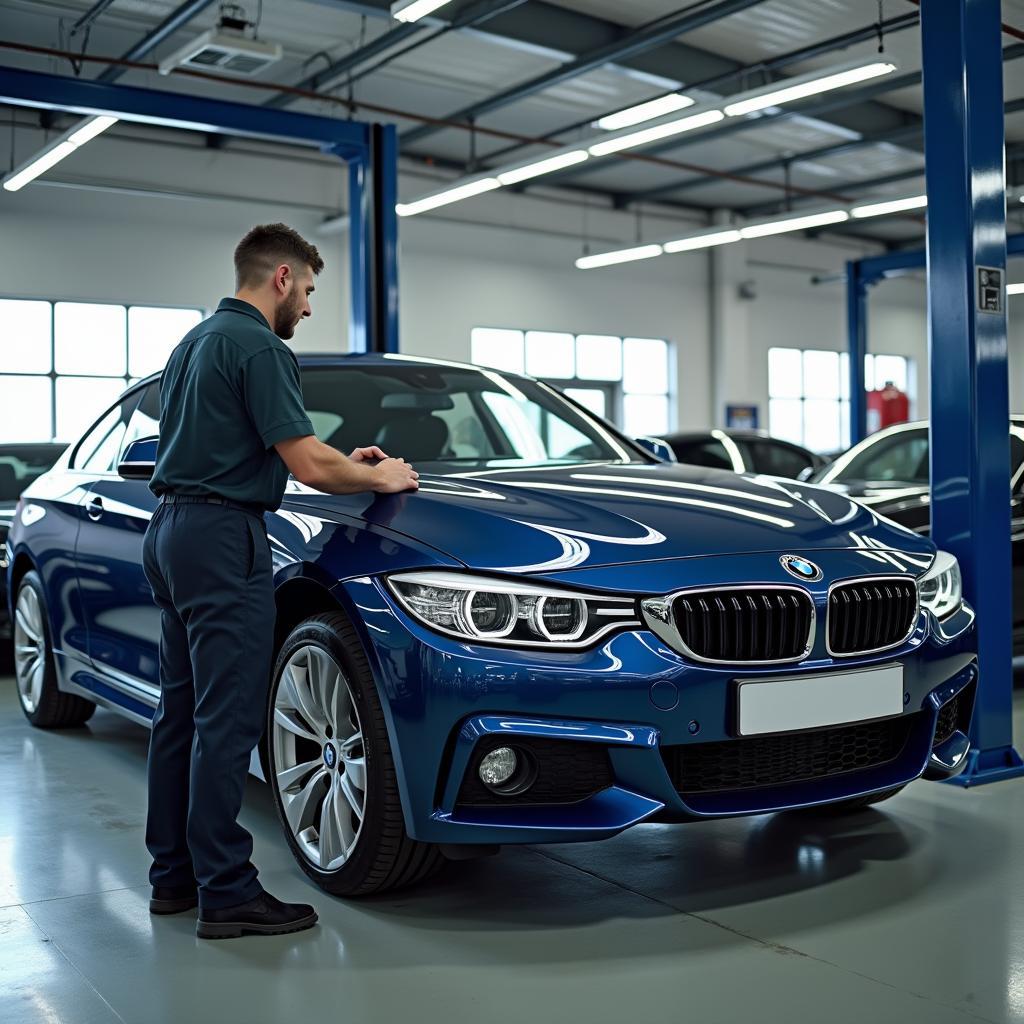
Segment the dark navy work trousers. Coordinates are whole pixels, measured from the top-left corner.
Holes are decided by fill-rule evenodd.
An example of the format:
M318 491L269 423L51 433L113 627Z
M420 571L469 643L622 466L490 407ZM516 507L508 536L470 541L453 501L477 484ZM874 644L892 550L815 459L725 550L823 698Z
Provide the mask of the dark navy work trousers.
M253 837L238 823L251 753L262 732L270 677L275 619L271 556L263 517L235 508L212 504L160 504L151 519L144 542L144 569L161 613L160 664L161 697L152 728L148 768L149 800L146 842L153 859L149 880L155 886L186 887L198 881L200 906L211 909L230 907L255 898L262 890L251 858Z

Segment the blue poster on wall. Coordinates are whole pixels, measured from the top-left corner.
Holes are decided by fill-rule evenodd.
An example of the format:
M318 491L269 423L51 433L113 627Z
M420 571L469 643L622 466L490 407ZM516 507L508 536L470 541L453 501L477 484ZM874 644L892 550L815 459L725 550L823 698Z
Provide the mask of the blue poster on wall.
M726 404L726 428L756 430L759 425L758 406L749 404Z

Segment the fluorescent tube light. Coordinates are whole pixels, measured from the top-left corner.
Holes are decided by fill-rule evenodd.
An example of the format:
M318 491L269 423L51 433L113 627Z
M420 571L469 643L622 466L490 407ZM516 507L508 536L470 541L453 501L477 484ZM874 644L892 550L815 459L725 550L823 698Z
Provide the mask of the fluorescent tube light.
M687 237L664 243L663 248L665 253L675 253L694 250L735 242L741 240L742 236L739 230L729 229Z
M681 94L673 93L637 105L601 118L596 123L597 127L610 131L621 129L692 106L695 102L691 97Z
M90 141L116 123L118 118L107 115L101 115L91 119L68 136L68 140L73 146L78 147Z
M615 138L606 140L590 146L589 153L594 156L603 156L629 148L645 144L715 123L724 119L722 111L716 109L704 112Z
M832 211L749 225L739 228L742 239L749 239L843 222L849 219L849 213L845 210Z
M631 248L613 251L582 257L576 260L575 264L578 269L589 269L656 257L662 254L663 250L660 244L651 244Z
M396 213L401 217L412 216L498 188L502 185L497 178L486 177L430 195L406 204L400 203L396 204Z
M890 62L874 62L812 78L801 76L804 80L790 83L781 82L757 91L747 98L728 104L724 108L725 114L730 117L739 116L875 78L896 71L896 65Z
M6 191L15 192L54 166L81 146L95 137L117 122L117 118L106 115L89 118L75 127L67 131L3 179L3 186Z
M391 16L397 20L409 23L415 22L428 15L451 1L449 0L399 0L391 5Z
M503 185L510 185L583 162L589 158L589 153L584 150L575 150L496 174L498 181Z
M927 206L927 195L921 195L911 197L862 205L852 208L851 213L854 218L865 218L915 209L919 209Z
M5 190L13 192L18 190L52 167L78 148L66 140L38 156L24 168L4 179L3 186Z
M1015 295L1024 293L1024 283L1008 284L1006 290L1007 295Z

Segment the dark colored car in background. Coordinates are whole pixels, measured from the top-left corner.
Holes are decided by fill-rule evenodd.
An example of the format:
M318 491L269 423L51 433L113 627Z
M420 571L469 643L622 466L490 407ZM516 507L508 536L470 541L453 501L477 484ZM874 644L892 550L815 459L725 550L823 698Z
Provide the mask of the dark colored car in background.
M666 435L662 438L673 450L678 461L682 463L732 471L798 479L810 472L818 472L828 464L828 459L795 444L774 438L762 431L713 429L708 431L686 432Z
M811 477L810 482L838 490L887 518L924 535L930 533L930 475L928 422L920 421L889 427L870 436ZM1013 568L1013 652L1015 656L1024 655L1024 416L1013 416L1010 423L1011 528Z
M52 467L66 447L62 444L40 443L20 443L16 444L0 444L0 638L7 639L11 637L11 625L7 612L7 603L5 599L5 584L7 568L4 546L15 511L17 500L30 483Z

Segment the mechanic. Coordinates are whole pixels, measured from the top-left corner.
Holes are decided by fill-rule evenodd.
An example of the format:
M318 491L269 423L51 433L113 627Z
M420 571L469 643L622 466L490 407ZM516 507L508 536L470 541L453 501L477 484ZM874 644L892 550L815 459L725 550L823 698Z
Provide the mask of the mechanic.
M349 457L318 441L304 407L297 359L286 344L300 320L311 315L309 298L323 263L317 249L284 224L253 227L235 250L236 293L222 300L216 312L188 333L170 355L160 384L160 442L151 488L161 499L146 531L143 566L161 614L160 665L161 698L153 722L148 765L149 804L146 841L151 856L152 914L172 914L198 907L197 936L207 939L298 931L315 925L318 917L312 905L283 903L262 888L252 861L252 836L237 822L252 752L263 732L271 671L276 615L271 554L263 515L281 505L289 471L301 483L331 494L416 490L419 476L402 458L389 458L378 447L358 448Z

